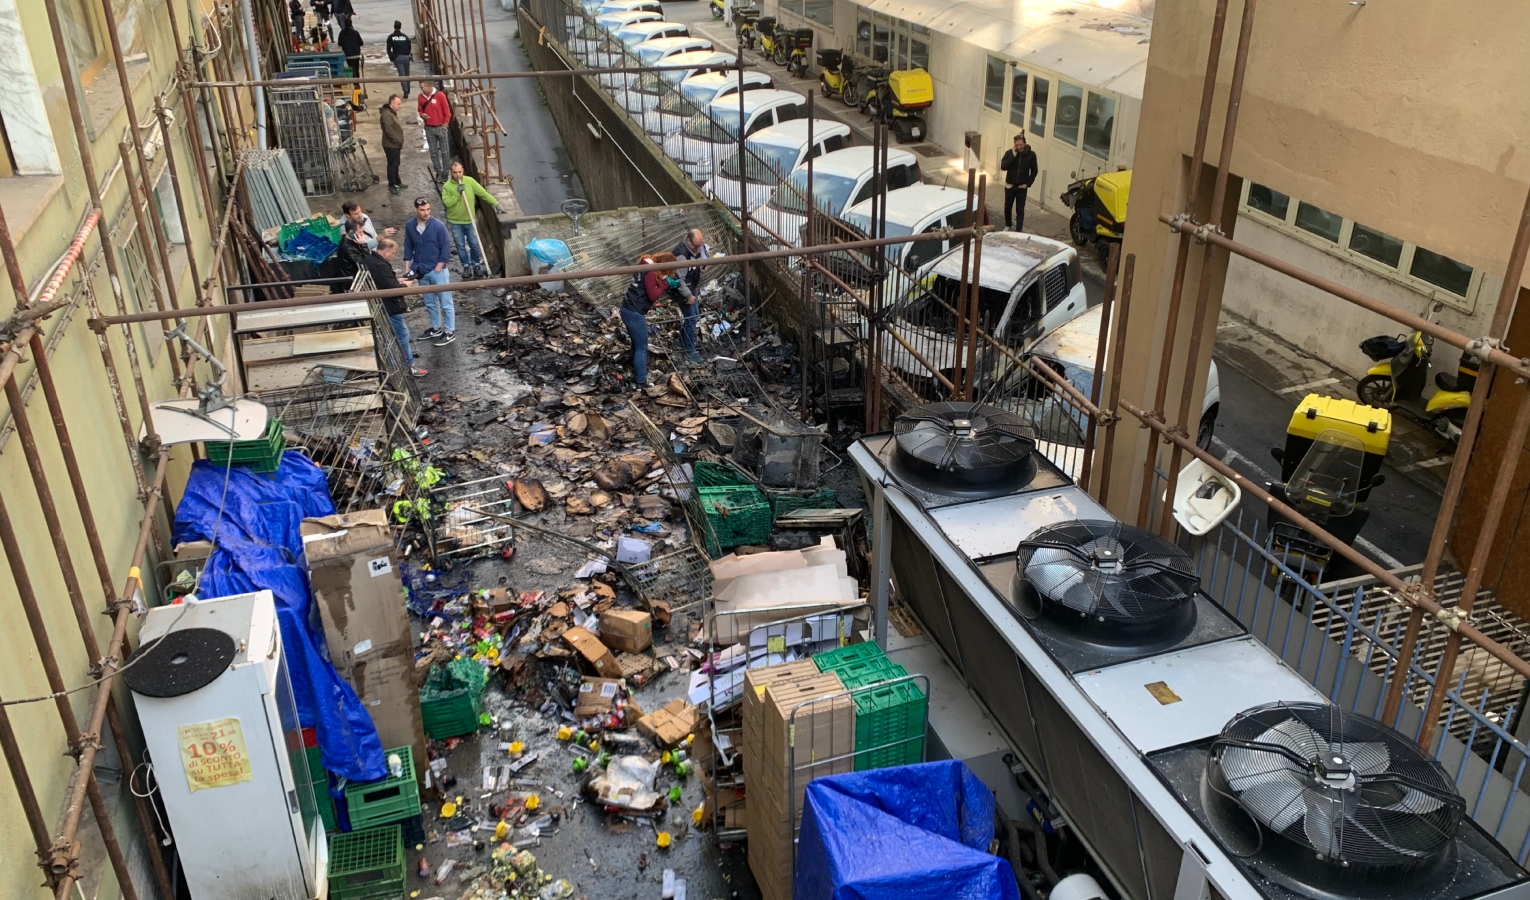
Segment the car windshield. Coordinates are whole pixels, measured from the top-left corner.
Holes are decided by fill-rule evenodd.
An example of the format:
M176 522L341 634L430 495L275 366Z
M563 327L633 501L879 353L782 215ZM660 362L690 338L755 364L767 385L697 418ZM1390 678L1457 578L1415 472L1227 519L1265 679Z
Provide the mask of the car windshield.
M665 49L644 47L638 50L637 54L640 61L643 65L650 66L657 64L663 57L665 53Z
M819 210L835 213L842 209L856 185L856 179L815 172L813 183L814 206ZM804 201L807 191L807 169L797 169L776 193L770 202L771 207L785 212L806 215L807 211Z
M689 137L713 143L720 143L735 140L738 133L740 114L737 109L710 108L710 116L706 110L696 113L684 126L684 133Z
M636 31L619 31L616 36L620 43L629 48L655 37L655 33L645 30Z
M687 98L683 92L684 89L682 85L682 93L665 93L658 106L660 112L689 117L695 115L698 110L697 105Z
M748 182L763 184L775 184L780 182L782 172L788 171L795 163L800 151L800 147L767 144L746 141L746 155L748 159L744 168ZM736 154L723 162L721 172L724 177L735 179L739 177L739 156Z
M843 217L845 221L864 234L870 234L872 230L872 223L869 214L856 210L852 210ZM885 224L886 237L905 236L912 232L908 226L888 220Z

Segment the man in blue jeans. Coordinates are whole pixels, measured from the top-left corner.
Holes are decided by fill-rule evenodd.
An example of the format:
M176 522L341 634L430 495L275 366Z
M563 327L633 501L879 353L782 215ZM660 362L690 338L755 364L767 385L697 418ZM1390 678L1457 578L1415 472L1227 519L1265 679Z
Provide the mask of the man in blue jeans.
M425 285L440 285L449 283L448 263L451 253L451 240L444 223L431 216L430 200L422 196L414 201L416 218L404 227L404 260L406 269L414 273L419 283ZM429 314L431 327L423 337L435 339L435 346L445 346L455 341L455 311L451 291L424 294L424 301Z
M397 243L385 237L378 240L377 248L366 255L361 263L371 275L374 285L381 290L395 289L411 282L407 279L400 280L394 271L391 261L397 250ZM382 301L393 331L399 343L405 364L414 377L423 377L428 373L422 368L415 366L408 329L404 317L407 310L407 300L402 297L385 297Z
M690 301L680 305L682 315L681 342L686 362L695 365L704 361L696 349L696 328L699 316L700 286L703 272L700 266L683 271L683 280L689 289ZM703 259L711 256L710 247L705 243L703 231L693 228L688 231L685 237L672 251L679 260Z

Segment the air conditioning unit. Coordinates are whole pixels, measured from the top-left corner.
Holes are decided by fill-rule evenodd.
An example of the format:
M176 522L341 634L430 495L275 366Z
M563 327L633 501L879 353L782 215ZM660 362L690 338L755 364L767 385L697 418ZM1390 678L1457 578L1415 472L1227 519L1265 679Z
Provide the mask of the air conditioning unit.
M849 449L875 517L873 537L899 599L924 628L912 641L932 643L973 696L1048 805L1120 897L1130 900L1335 900L1342 898L1455 900L1530 897L1530 876L1467 815L1447 773L1394 731L1339 709L1204 592L1189 556L1171 541L1118 522L1041 453L1024 420L992 406L938 402L900 416L891 434L865 435Z
M270 900L274 897L319 899L327 895L327 844L311 787L301 729L286 666L272 593L264 591L152 609L143 621L139 654L122 676L130 688L185 877L193 900Z

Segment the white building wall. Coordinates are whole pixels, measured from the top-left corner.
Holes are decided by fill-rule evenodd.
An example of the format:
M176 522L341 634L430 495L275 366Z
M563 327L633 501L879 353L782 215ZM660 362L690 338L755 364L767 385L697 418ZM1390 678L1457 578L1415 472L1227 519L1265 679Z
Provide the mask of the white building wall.
M1373 364L1357 347L1362 340L1375 335L1400 333L1401 325L1235 255L1229 265L1222 307L1247 319L1358 379ZM1431 300L1426 295L1265 223L1256 216L1239 215L1233 237L1244 244L1404 310L1422 314ZM1446 327L1470 335L1485 335L1502 281L1501 276L1483 273L1470 314L1446 305L1437 319ZM1454 372L1459 352L1437 342L1434 359L1435 371Z

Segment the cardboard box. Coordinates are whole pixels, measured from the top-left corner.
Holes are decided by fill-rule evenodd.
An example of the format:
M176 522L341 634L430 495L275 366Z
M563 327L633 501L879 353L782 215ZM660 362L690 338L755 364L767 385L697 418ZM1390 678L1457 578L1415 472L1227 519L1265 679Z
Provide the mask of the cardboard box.
M800 810L806 783L816 777L853 771L855 743L855 705L836 674L826 673L817 677L784 684L773 684L767 689L762 732L761 765L748 775L751 795L777 801L783 810L789 790L796 808Z
M329 656L339 674L353 687L370 713L384 747L411 746L416 759L426 759L411 632L393 539L386 510L369 510L356 513L304 520L300 525L312 591L324 629Z
M763 711L766 689L772 684L794 682L816 677L820 674L815 664L808 659L794 662L747 670L744 677L742 709L742 741L746 746L752 742L758 743L763 725Z
M615 657L601 640L584 628L575 626L563 633L562 638L576 654L595 675L605 678L620 678L620 670Z
M608 609L600 614L600 638L608 647L619 652L639 653L652 646L652 618L650 614L641 610L619 609Z
M580 718L601 715L610 711L620 688L620 679L586 678L581 682L574 709L575 716Z
M682 742L686 736L696 731L699 716L697 708L683 699L677 698L665 706L638 720L637 727L639 732L654 740L656 744L664 748L670 748Z

